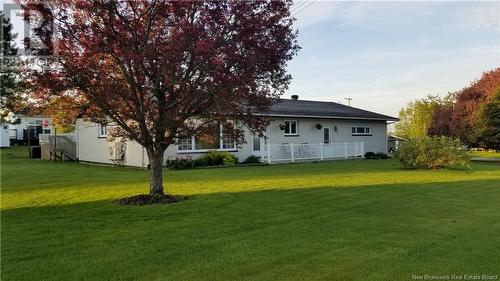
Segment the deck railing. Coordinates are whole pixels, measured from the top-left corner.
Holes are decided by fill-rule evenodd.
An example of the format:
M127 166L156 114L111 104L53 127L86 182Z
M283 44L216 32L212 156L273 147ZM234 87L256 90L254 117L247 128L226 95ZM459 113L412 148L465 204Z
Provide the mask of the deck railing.
M326 143L328 144L320 143L316 144L300 143L295 143L273 144L267 143L264 147L261 157L263 161L270 163L275 162L293 162L298 161L319 160L340 159L359 158L364 156L364 142L359 142L349 143L345 142L343 143Z
M39 138L42 154L42 159L51 160L60 160L64 161L69 159L76 162L76 149L75 134L60 134L56 135L46 134L40 134Z
M58 139L68 139L74 142L76 142L76 135L73 133L66 133L62 134L57 134L58 142L58 144L61 140ZM49 143L51 138L53 138L56 136L52 134L39 134L39 141L41 144L44 143Z

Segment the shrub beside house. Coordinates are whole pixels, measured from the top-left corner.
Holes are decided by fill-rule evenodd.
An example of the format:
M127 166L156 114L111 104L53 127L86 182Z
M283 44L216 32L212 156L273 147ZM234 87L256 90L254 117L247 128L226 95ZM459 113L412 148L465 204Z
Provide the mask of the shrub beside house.
M467 165L469 157L467 148L459 140L443 136L439 137L430 137L427 136L423 137L410 139L402 143L398 149L394 154L394 158L404 165L405 167L415 169L431 169L444 168L452 166L463 166Z

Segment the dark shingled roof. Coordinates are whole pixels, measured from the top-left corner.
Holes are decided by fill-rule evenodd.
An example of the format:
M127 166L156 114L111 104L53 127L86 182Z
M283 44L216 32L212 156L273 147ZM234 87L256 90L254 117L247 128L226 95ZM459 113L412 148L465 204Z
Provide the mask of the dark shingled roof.
M267 115L272 116L282 116L318 118L353 119L378 120L395 121L400 120L397 118L380 114L333 102L314 101L302 100L280 99L271 107Z

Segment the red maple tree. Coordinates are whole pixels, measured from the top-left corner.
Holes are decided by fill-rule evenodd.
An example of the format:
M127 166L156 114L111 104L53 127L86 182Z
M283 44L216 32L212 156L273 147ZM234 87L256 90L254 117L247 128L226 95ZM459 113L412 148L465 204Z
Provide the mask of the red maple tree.
M441 104L432 112L432 117L431 122L427 131L427 134L431 136L452 136L451 127L451 120L453 112L453 105Z
M482 77L478 80L474 81L470 86L464 88L457 94L455 103L453 107L450 120L450 130L452 135L457 137L466 143L472 146L477 146L481 141L481 136L477 134L480 131L478 119L479 119L482 106L489 103L493 100L495 94L500 88L500 67L491 71L483 73Z
M41 27L37 33L41 40L56 49L58 54L54 61L50 61L25 73L32 86L34 96L40 101L49 101L56 97L73 98L79 105L67 110L78 110L80 115L92 121L105 124L109 122L118 126L113 135L136 141L146 148L151 168L150 194L164 194L162 175L163 155L168 146L185 137L200 134L217 124L229 121L246 126L256 133L262 131L269 121L252 113L268 111L273 99L285 93L291 78L286 71L287 62L297 53L296 33L292 26L294 20L290 14L291 0L245 1L172 1L150 0L137 1L87 0L55 0L43 2L28 0L18 0L24 10L46 19L55 26L52 33ZM237 125L232 133L242 142L242 129Z

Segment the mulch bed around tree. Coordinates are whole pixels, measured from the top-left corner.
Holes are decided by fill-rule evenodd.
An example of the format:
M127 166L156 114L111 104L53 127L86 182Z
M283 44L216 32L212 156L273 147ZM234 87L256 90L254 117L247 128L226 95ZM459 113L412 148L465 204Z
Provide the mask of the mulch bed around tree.
M166 204L173 203L189 199L185 196L161 195L157 195L141 194L129 197L118 199L116 202L120 205L140 205L161 204Z

